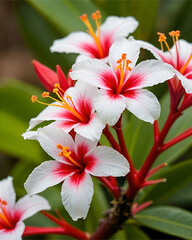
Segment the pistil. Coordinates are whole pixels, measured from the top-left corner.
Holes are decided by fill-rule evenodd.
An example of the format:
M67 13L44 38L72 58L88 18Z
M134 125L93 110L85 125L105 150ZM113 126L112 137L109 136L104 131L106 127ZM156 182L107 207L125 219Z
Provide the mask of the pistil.
M55 146L57 147L57 148L61 150L61 153L60 151L59 156L64 156L68 158L73 164L80 168L83 168L83 166L81 165L71 157L71 151L69 151L69 147L65 146L63 146L60 144L59 144Z
M66 109L79 119L82 122L87 122L88 120L84 115L80 114L76 108L71 96L70 96L64 91L60 88L59 84L55 84L55 89L54 87L53 92L57 95L58 99L52 97L49 92L43 92L42 95L43 98L49 98L56 102L60 103L58 104L51 104L43 102L38 100L37 96L33 95L31 98L32 103L33 102L37 102L44 105L48 106L52 106L59 107Z
M100 30L101 20L101 16L100 11L97 11L91 15L92 18L95 22L97 31L97 35L94 31L91 24L88 19L86 14L83 14L80 18L84 23L88 29L87 32L91 35L94 40L98 50L99 54L99 55L102 59L104 56L103 50L99 39L100 37Z

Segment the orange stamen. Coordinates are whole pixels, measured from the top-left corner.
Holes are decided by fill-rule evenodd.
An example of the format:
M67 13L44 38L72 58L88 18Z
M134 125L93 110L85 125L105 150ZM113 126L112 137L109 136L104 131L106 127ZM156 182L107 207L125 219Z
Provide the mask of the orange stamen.
M103 58L104 56L103 50L99 39L100 37L100 32L101 18L100 11L97 11L91 15L92 19L95 21L97 32L97 36L95 33L88 19L86 14L83 14L80 18L84 23L88 29L87 32L91 35L94 40L99 52L100 57Z
M69 147L65 146L67 147L65 147L60 144L56 145L57 148L61 150L61 153L60 151L59 156L63 156L67 157L70 161L78 167L83 168L83 166L81 165L73 159L70 155L71 155L71 151L69 151Z
M59 88L54 88L53 91L57 96L59 99L59 100L50 96L49 93L50 92L44 92L42 95L42 97L46 97L52 99L54 101L60 103L58 104L51 104L39 101L38 99L37 101L37 96L33 95L31 98L32 103L33 102L37 102L44 105L48 106L52 106L61 107L68 110L69 111L74 115L81 121L83 122L87 122L87 118L83 115L78 112L73 101L71 96L67 95L65 91L61 89L59 85L55 85ZM65 95L65 99L63 95L63 93Z
M192 58L192 53L191 53L188 59L182 68L181 67L180 73L183 74L187 67Z
M13 224L12 221L8 215L6 211L7 202L3 200L3 202L0 198L0 208L2 212L0 212L0 218L8 227L13 228Z
M121 92L122 88L125 75L127 71L131 71L132 69L133 68L129 67L129 65L131 62L130 60L126 59L127 54L125 53L123 53L121 57L121 59L117 60L118 65L117 66L115 70L119 69L120 71L120 80L118 88L116 94L119 94Z
M165 45L167 48L170 54L171 54L169 45L168 44L166 40L167 38L164 33L157 32L157 36L158 34L159 36L158 42L159 40L161 47L162 52L163 50L163 43L164 41Z

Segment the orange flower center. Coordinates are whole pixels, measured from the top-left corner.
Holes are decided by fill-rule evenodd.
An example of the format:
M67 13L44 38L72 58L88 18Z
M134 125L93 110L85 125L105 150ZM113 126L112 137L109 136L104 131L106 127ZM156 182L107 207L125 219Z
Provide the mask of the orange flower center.
M12 228L14 227L13 222L9 215L8 214L6 209L7 205L7 202L5 201L0 199L0 219L4 224L4 225L8 227L6 228Z
M69 147L65 146L63 146L60 144L56 145L57 148L61 150L61 153L60 151L59 156L63 156L67 157L70 161L78 167L81 168L83 168L83 166L81 165L71 157L71 150L70 152Z
M116 94L119 94L121 92L124 80L125 74L126 76L127 71L131 71L132 69L133 68L129 67L129 65L131 62L132 61L128 60L126 56L128 55L125 53L123 53L121 57L117 62L118 64L115 70L118 70L119 68L120 72L120 79Z
M93 16L91 16L93 20L94 20L96 25L97 32L96 34L92 27L92 26L88 19L86 14L83 14L80 18L86 26L88 28L87 32L90 34L94 41L97 47L99 54L99 55L102 59L104 56L103 50L99 39L100 37L100 30L101 20L101 16L100 11L97 10L96 12L91 15Z
M81 121L83 122L87 122L88 119L77 110L71 96L68 95L65 91L61 89L60 85L56 83L54 86L53 92L57 95L58 99L51 97L49 92L43 92L42 95L43 98L49 98L59 103L60 104L51 104L42 102L38 100L37 96L33 95L31 98L32 103L33 102L37 102L43 104L43 105L52 106L60 107L66 109L74 115Z

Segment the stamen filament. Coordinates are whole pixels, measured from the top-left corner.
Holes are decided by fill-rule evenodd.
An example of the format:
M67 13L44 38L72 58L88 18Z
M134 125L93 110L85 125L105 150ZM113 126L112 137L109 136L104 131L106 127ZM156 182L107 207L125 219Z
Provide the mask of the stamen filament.
M91 35L94 40L98 50L100 57L103 58L104 56L103 50L99 39L100 35L101 16L99 11L96 11L96 12L92 14L92 17L96 24L97 32L97 36L95 33L88 19L86 14L83 14L80 18L84 23L88 29L87 32Z
M129 66L129 65L131 62L131 61L126 59L126 55L127 54L123 53L121 59L120 58L117 62L119 65L115 68L117 69L115 70L120 69L120 81L117 89L116 94L119 94L121 92L122 88L125 75L128 70L130 71L132 70Z
M5 206L8 204L4 201L1 201L0 199L0 208L2 211L2 213L0 213L0 219L2 219L3 220L5 224L11 228L13 228L13 226L10 218L7 214L6 209L5 211Z
M187 61L182 68L181 67L180 73L183 74L187 67L192 58L192 53L191 53Z
M70 155L71 155L71 150L70 152L68 147L65 147L60 144L59 143L56 147L59 149L61 149L61 151L59 155L59 156L63 156L67 157L70 161L78 167L83 168L83 166L81 165L73 159Z
M47 97L53 100L54 101L62 105L60 105L49 103L42 102L38 100L36 96L33 95L31 98L32 102L37 102L44 105L48 106L52 106L61 107L68 110L69 111L81 121L83 122L87 122L88 119L83 115L78 112L73 101L72 100L71 96L68 95L59 87L61 86L56 86L59 88L54 88L53 91L57 96L59 99L59 100L49 95L49 92L44 92L42 95L42 97ZM66 99L64 99L63 94L63 92L66 96ZM59 90L61 89L61 91Z

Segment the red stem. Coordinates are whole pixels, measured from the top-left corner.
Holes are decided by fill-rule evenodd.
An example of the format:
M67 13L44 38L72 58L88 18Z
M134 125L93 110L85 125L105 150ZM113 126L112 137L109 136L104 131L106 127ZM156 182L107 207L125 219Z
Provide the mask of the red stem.
M114 149L121 153L121 151L120 147L111 133L107 124L105 128L103 131L103 133L106 137L113 148Z
M133 164L127 149L125 141L123 134L121 120L122 117L121 117L114 127L116 131L117 136L119 141L119 146L120 144L121 151L124 156L128 161L130 166L130 171L128 175L129 184L132 184L134 181L134 176L136 172L136 171Z
M102 185L105 185L111 193L114 198L117 199L120 197L120 191L117 183L115 178L112 178L111 180L106 177L98 177L96 178L104 184Z
M154 137L155 141L157 141L159 137L159 131L160 133L159 128L158 120L154 121L154 125L153 123L154 129Z
M178 112L174 113L170 112L162 130L159 134L159 136L157 140L155 140L154 144L148 156L143 165L136 175L134 187L130 186L126 194L127 198L132 200L140 189L146 177L154 162L158 156L161 152L161 148L166 137L169 131L173 124L180 115L181 117L181 112Z
M191 127L185 131L168 142L163 145L161 149L161 153L162 152L166 150L177 143L191 136L192 134L192 127Z
M78 229L74 227L69 224L62 218L59 219L54 216L50 213L46 211L41 211L41 213L42 213L48 218L60 226L63 230L64 232L65 230L65 235L73 237L77 239L87 240L91 238L90 237L89 234Z
M46 234L55 234L66 235L67 230L61 227L40 227L26 226L24 231L23 236L41 235Z

